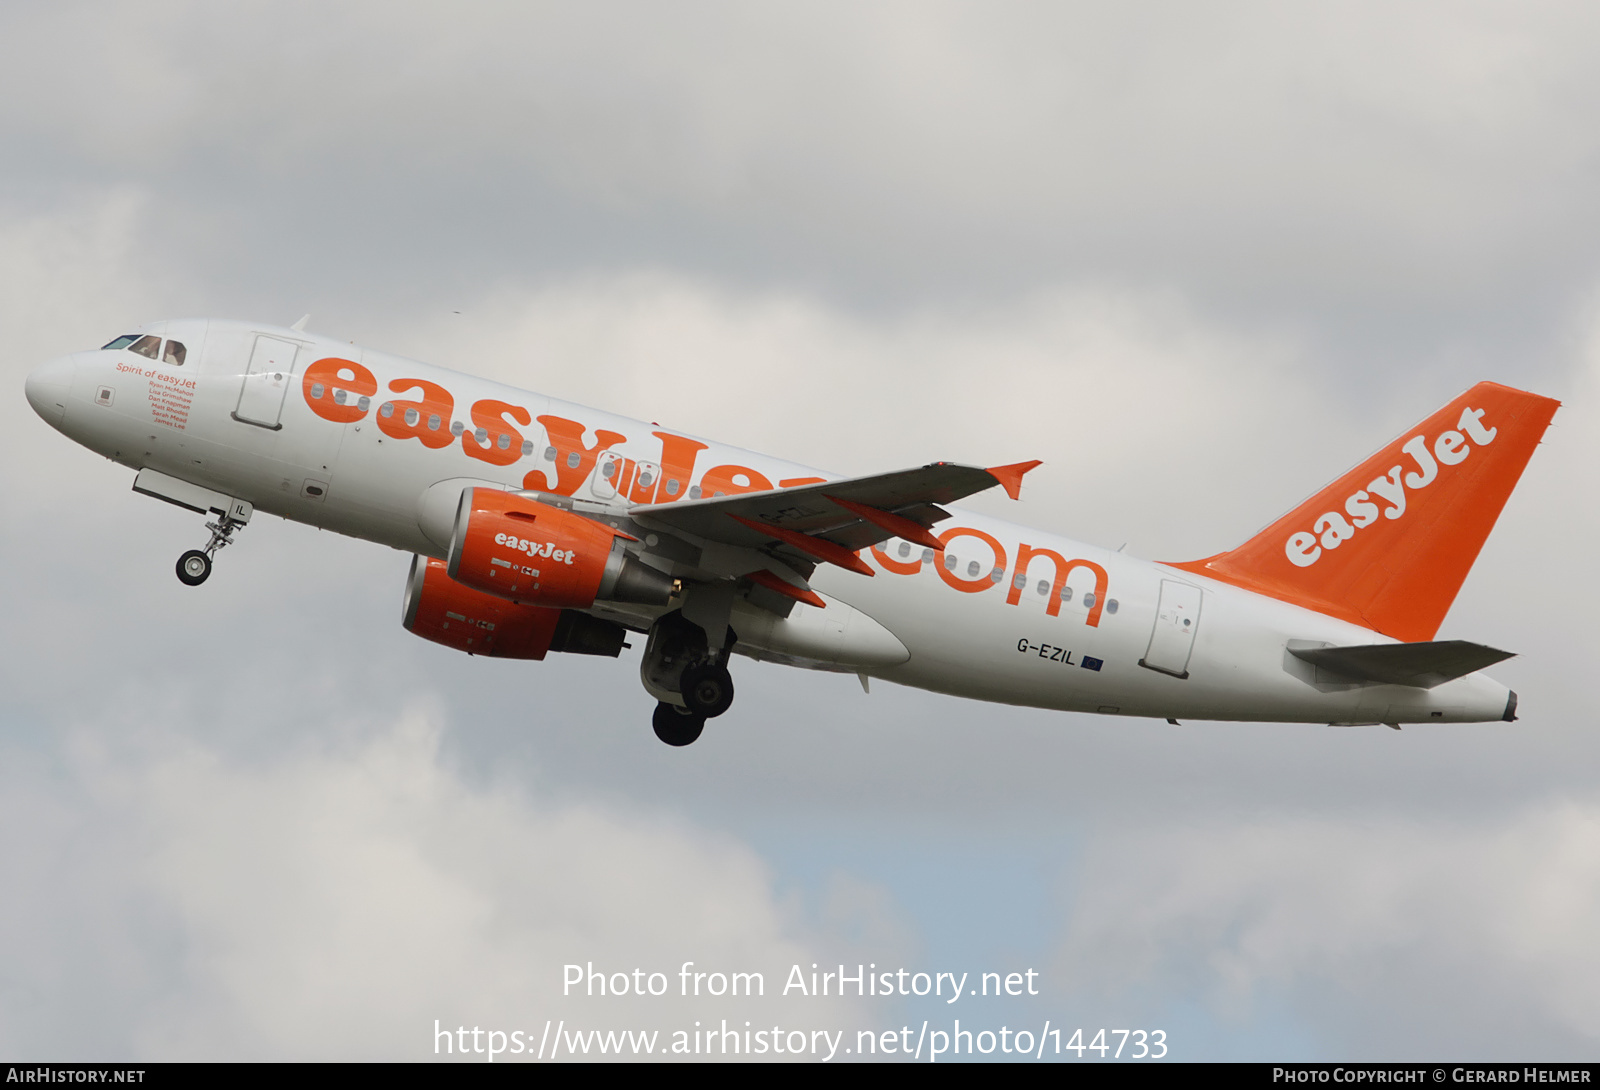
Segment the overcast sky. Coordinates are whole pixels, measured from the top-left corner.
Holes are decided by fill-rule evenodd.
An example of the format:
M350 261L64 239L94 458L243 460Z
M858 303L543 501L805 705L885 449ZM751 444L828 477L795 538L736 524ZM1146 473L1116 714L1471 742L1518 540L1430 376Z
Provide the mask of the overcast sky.
M0 1055L25 1059L426 1058L441 1026L677 1030L701 1022L855 1031L921 1025L1162 1029L1176 1059L1594 1058L1600 1028L1600 749L1589 672L1600 650L1590 558L1600 446L1600 11L1587 4L552 4L18 3L0 5L0 332L5 641L0 701ZM1388 730L1116 720L993 706L736 660L739 704L681 752L654 740L636 657L485 663L413 638L397 623L408 556L263 516L195 590L172 577L177 554L205 543L200 519L130 492L131 475L49 430L21 398L28 369L160 317L215 316L288 323L309 311L316 331L849 473L948 459L989 465L1042 457L1020 504L982 497L974 507L1152 559L1190 559L1230 547L1475 381L1492 378L1566 402L1440 632L1521 653L1492 672L1521 694L1519 723ZM791 964L1038 974L1038 997L962 1004L777 996ZM682 964L767 975L759 1000L563 998L562 965L675 973Z

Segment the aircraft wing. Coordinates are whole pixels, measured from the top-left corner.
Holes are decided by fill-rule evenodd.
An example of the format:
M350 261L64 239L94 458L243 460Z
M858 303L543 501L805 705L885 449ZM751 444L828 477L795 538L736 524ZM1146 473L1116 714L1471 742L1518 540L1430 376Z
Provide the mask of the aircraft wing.
M1000 484L1015 497L1023 474L1041 463L1033 462L990 469L941 462L906 470L736 495L633 507L629 514L640 525L730 545L760 549L781 543L806 555L808 560L824 559L837 563L840 552L849 554L897 536L935 546L926 528L950 516L940 507Z

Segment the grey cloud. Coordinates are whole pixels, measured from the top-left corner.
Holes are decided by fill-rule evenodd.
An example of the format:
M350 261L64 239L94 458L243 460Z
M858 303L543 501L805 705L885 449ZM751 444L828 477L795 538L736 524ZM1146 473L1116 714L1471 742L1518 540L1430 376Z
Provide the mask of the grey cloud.
M0 845L12 882L0 904L6 932L5 1049L43 1057L202 1058L368 1058L433 1055L433 1022L521 1031L535 1043L546 1018L566 1018L573 1029L687 1029L699 1018L819 1024L862 1017L850 1001L804 1001L780 994L791 965L812 963L826 934L776 901L765 864L734 840L657 814L608 806L543 803L510 785L469 785L440 760L435 713L417 709L356 739L336 735L247 761L137 716L121 717L115 736L81 729L55 770L10 761L3 804L7 829L29 829ZM662 972L668 984L659 998L613 995L564 999L566 964L604 973ZM762 972L766 994L753 999L684 998L679 972L686 960L703 972ZM863 911L845 902L833 920L848 927Z
M710 5L463 6L444 19L425 7L234 6L227 15L174 3L155 8L16 9L10 17L7 136L39 151L17 162L17 177L139 185L155 196L155 247L163 260L244 258L266 285L295 275L316 294L362 295L348 280L361 267L368 307L513 275L672 262L714 277L793 286L852 302L1007 296L1038 282L1107 278L1171 288L1254 318L1277 312L1316 331L1319 346L1372 357L1362 367L1443 365L1475 344L1504 352L1551 320L1550 292L1592 270L1595 77L1581 48L1594 17L1579 5L1497 9L1423 8L1402 19L1379 7L1291 13L1269 6L1010 7L1003 13L957 5L842 5L784 9Z
M1399 1059L1448 1054L1463 1060L1507 1056L1510 1039L1531 1055L1577 1059L1592 1054L1599 997L1590 967L1597 953L1592 922L1600 906L1600 879L1595 866L1600 819L1592 805L1556 803L1500 818L1462 825L1386 820L1311 821L1283 818L1177 830L1167 826L1110 832L1095 840L1057 968L1087 995L1149 998L1180 991L1198 998L1222 1022L1257 1019L1263 1007L1281 1005L1314 1031L1322 1055L1344 1059Z
M4 1006L21 1050L108 1054L410 1054L406 1026L434 1001L514 1014L531 965L566 949L665 950L626 902L656 887L603 873L584 856L669 864L671 918L700 936L720 898L745 912L744 949L910 957L953 927L923 890L978 885L967 933L1003 945L1027 905L1066 939L1063 978L1084 977L1084 1010L1150 981L1156 1010L1204 1004L1220 1041L1404 1053L1383 1017L1441 1048L1561 1053L1592 1041L1554 1002L1586 1012L1595 952L1572 923L1595 906L1582 860L1591 824L1593 600L1581 563L1594 536L1593 163L1591 13L1581 6L1384 8L862 6L466 6L444 21L426 7L243 6L220 12L179 4L9 6L0 17L0 326L12 392L30 365L154 317L207 313L290 321L309 309L322 331L831 467L866 470L938 457L1047 460L1004 516L1159 558L1228 547L1471 381L1493 376L1568 400L1447 622L1447 631L1524 653L1495 672L1523 692L1521 724L1393 732L1124 722L999 708L745 663L739 709L686 755L652 740L630 662L484 663L421 644L396 625L404 556L266 519L252 526L199 595L176 585L171 562L202 537L197 519L128 493L128 475L56 437L15 397L0 400L5 608L6 860L31 880L8 888ZM498 853L567 869L569 900L491 867ZM450 933L409 971L382 963L381 943ZM353 1037L306 1020L340 1002L368 1011ZM1039 896L1039 869L1090 895L1060 906ZM1138 967L1094 956L1105 939L1153 951ZM451 950L471 964L526 953L523 965L456 973ZM1507 890L1483 890L1475 867L1511 875Z

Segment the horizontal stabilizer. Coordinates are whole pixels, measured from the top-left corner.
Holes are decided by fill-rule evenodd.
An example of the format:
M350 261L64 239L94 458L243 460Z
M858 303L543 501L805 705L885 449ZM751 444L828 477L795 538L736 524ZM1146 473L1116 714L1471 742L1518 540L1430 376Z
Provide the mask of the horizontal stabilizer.
M1320 668L1352 679L1430 689L1510 658L1513 654L1471 642L1446 641L1289 649L1291 654Z

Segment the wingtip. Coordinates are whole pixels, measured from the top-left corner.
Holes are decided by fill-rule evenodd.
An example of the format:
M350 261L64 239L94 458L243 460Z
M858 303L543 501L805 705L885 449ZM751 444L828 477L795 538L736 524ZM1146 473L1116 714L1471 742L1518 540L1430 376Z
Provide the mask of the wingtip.
M1043 464L1041 460L1032 460L1003 466L991 467L986 470L1005 490L1012 500L1019 500L1023 475Z

